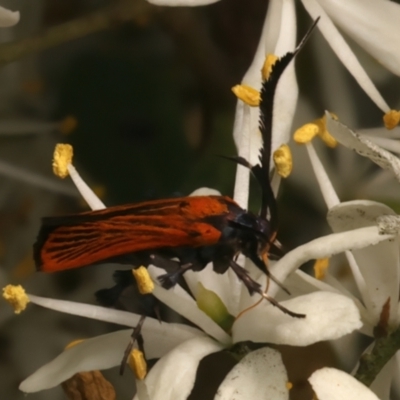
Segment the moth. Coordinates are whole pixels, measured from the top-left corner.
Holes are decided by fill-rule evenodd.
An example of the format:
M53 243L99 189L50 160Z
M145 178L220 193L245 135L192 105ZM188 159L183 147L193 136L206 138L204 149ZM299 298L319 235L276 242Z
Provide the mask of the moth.
M254 166L242 157L227 157L235 162L250 169L262 191L260 213L255 214L240 207L234 200L227 196L205 196L172 198L111 207L105 209L58 217L43 217L41 228L34 246L34 257L37 269L44 272L55 272L107 262L115 262L132 265L136 267L151 264L166 268L169 272L160 278L164 287L169 288L176 284L180 276L189 269L196 271L201 270L211 262L216 273L224 273L228 268L232 269L251 294L258 293L289 315L296 317L303 317L281 306L272 298L265 294L261 288L236 261L238 255L242 254L248 258L260 269L276 282L267 269L268 253L277 246L276 236L278 227L276 200L270 184L270 163L274 97L279 80L286 68L305 44L317 22L316 20L295 50L278 59L274 65L268 79L263 82L260 97L260 114L259 127L263 141L258 163Z

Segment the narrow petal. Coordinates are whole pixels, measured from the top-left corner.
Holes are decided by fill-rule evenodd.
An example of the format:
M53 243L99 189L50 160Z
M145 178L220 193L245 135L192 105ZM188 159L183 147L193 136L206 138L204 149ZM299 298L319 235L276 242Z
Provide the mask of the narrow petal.
M189 300L175 294L173 290L167 290L157 285L154 290L153 295L165 304L206 332L206 333L225 345L229 345L231 343L231 339L227 333L207 315L197 307L196 303L193 299Z
M348 0L344 1L332 0L319 0L320 3L335 23L348 35L376 59L379 63L383 65L394 74L400 75L400 50L398 44L393 38L400 38L400 5L392 1L387 1L365 0L361 2L358 0Z
M186 400L192 390L195 380L199 362L206 356L224 349L221 345L209 338L196 338L185 342L178 346L158 361L150 371L145 380L150 400ZM135 396L134 400L139 400L138 396Z
M279 280L283 282L288 275L306 262L313 259L326 258L344 251L358 249L373 245L389 239L392 239L397 236L393 234L380 234L378 226L374 226L354 230L346 232L333 234L318 238L303 245L298 247L287 254L274 264L271 269L271 273ZM277 291L276 285L271 285L269 292L271 296L275 295Z
M209 290L215 292L227 308L229 313L232 315L237 315L237 306L238 300L234 297L240 295L240 291L239 293L233 290L230 281L228 271L223 274L219 274L214 271L211 262L207 267L200 271L196 272L192 271L188 271L184 274L184 278L195 298L197 298L198 283L201 282L204 287Z
M75 302L45 298L28 294L32 303L57 311L116 324L134 327L138 324L141 316L133 313ZM204 336L204 333L196 328L181 324L169 323L161 322L148 316L143 324L142 331L144 337L154 338L154 334L159 339L151 342L151 346L148 350L145 345L148 358L156 358L165 353L165 349L169 349L172 346L176 345L176 341L189 339L195 336Z
M219 1L220 0L147 0L149 3L160 6L189 6L189 7L206 5L215 3Z
M9 27L13 26L19 22L20 17L20 13L17 11L12 11L0 6L0 27Z
M250 162L250 138L253 128L251 124L252 119L254 125L254 119L251 118L251 113L253 112L249 106L238 100L236 108L235 118L233 132L233 137L235 141L238 153L237 154ZM243 208L247 210L249 193L250 171L245 167L241 165L237 165L234 190L234 200ZM255 128L259 137L260 135L259 143L261 143L261 136L256 125ZM258 122L258 117L255 118Z
M385 241L373 246L363 248L352 252L360 269L366 284L366 293L363 293L363 299L368 299L367 306L374 319L375 324L378 320L383 306L389 297L393 306L397 303L399 296L400 266L399 251L399 240ZM328 221L334 232L341 232L376 225L378 218L385 215L388 216L392 215L396 216L395 212L384 204L365 200L358 200L340 204L329 211L328 216ZM396 307L392 306L390 310L390 323L397 321L397 312Z
M202 187L202 188L197 189L190 194L189 196L221 196L221 194L218 190L211 188L206 187Z
M124 352L129 342L132 333L131 329L114 332L86 340L66 350L53 360L39 369L33 374L21 383L20 390L28 393L40 391L54 387L69 378L76 373L86 371L107 369L120 365L123 357ZM142 333L144 338L144 343L146 355L149 359L160 358L181 344L196 338L211 340L204 336L199 331L199 335L186 329L190 327L178 324L158 323L159 329L149 329L144 325Z
M272 141L271 149L272 153L283 144L288 143L290 138L292 124L297 103L298 95L298 86L295 71L295 64L293 60L290 65L285 70L277 86L274 101L273 118ZM296 35L297 29L295 5L293 0L279 0L283 2L282 9L282 14L281 25L275 49L272 51L267 50L266 53L272 53L280 57L291 51L293 51L296 45Z
M52 361L39 369L33 374L22 382L19 387L21 391L28 393L36 392L54 387L66 380L78 372L107 369L120 364L131 334L132 330L124 330L86 340L66 350Z
M296 18L293 0L271 0L269 5L260 40L252 63L241 82L258 90L261 88L261 69L266 55L271 52L279 57L294 49L296 38ZM290 130L297 101L298 89L294 69L294 63L291 64L283 74L278 85L274 102L274 116L272 140L272 151L289 140ZM233 136L240 155L254 165L258 163L259 152L262 145L262 139L258 129L259 117L259 109L242 104L239 99L236 111ZM238 165L235 185L234 198L242 208L247 208L249 171Z
M287 387L288 377L279 352L270 348L261 348L245 356L228 374L220 386L213 400L233 400L264 399L285 400L289 398L289 392Z
M302 0L304 6L314 20L315 19L320 16L321 18L317 26L327 41L343 64L349 71L367 94L383 112L389 111L389 107L371 80L368 76L349 46L337 29L326 12L316 0Z
M306 147L310 160L320 188L326 204L329 209L336 205L340 203L340 201L328 176L314 148L311 142L306 144Z
M343 124L338 121L335 121L326 111L327 125L327 129L337 141L349 149L354 150L361 155L370 159L382 168L391 171L395 176L400 183L400 159L389 152L381 148L376 144L356 133Z
M309 379L309 381L314 391L320 400L348 400L352 399L375 400L379 400L377 396L368 388L350 375L342 371L332 368L322 368L313 373Z
M220 342L228 346L231 342L231 339L227 333L207 315L202 311L198 307L195 300L184 290L178 285L176 285L172 288L168 290L164 289L160 285L156 285L152 294L169 307L199 327L205 332ZM157 278L162 272L162 270L151 265L148 269L151 275L157 283Z
M334 293L318 291L307 295L301 296L282 302L281 305L294 312L306 314L306 318L293 318L270 304L263 302L243 315L234 323L232 331L234 342L249 340L256 342L306 346L319 341L337 339L361 327L362 323L358 309L352 300L345 296Z

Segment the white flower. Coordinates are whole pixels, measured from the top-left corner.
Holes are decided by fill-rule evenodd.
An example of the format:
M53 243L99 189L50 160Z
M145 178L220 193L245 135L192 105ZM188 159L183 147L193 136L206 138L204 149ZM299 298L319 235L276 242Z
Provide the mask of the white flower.
M363 324L360 332L373 337L374 328L379 325L388 334L399 327L400 321L399 287L400 281L400 257L399 216L392 210L384 204L365 200L358 200L341 203L311 143L306 144L310 159L328 209L328 222L334 232L355 232L355 229L368 229L372 227L385 234L389 233L394 234L393 239L361 249L351 249L346 254L359 295L354 295L348 292L341 284L328 274L322 282L297 271L297 278L292 278L292 284L307 291L317 288L321 290L332 290L333 292L346 294L355 301L360 311ZM400 183L400 160L392 154L366 138L353 132L341 123L335 120L327 113L327 129L338 142L368 158L384 169L392 173ZM390 381L395 363L388 363L386 370L378 375L379 379L387 380L386 384L373 389L381 394L381 398L387 398ZM290 287L290 278L286 285ZM306 285L310 285L308 289L304 289Z
M400 5L392 1L368 0L363 1L355 0L301 0L305 8L314 20L320 17L318 28L343 64L353 76L361 87L382 111L386 113L390 109L363 68L349 45L339 31L338 27L395 75L400 75L400 50L395 39L400 36L400 26L398 22L400 18ZM283 54L279 50L287 51L293 49L294 43L289 44L295 37L296 24L292 0L274 0L269 3L268 22L264 28L259 48L256 54L260 55L261 47L267 46L263 51L273 52L279 56ZM179 0L179 5L193 6L207 4L201 0ZM257 65L257 55L253 62L251 70L260 70L263 60L258 59ZM163 5L177 5L174 0L162 0ZM278 45L281 39L287 43L280 49ZM296 97L297 85L291 91ZM281 32L283 25L285 28L284 39ZM266 37L267 29L270 34ZM275 47L278 51L274 52Z
M17 11L12 11L0 6L0 27L10 27L18 23L20 18L20 13Z
M157 284L153 293L157 298L202 329L190 328L181 324L160 323L150 318L146 319L143 325L143 334L147 358L161 358L154 374L167 376L168 388L173 387L179 376L177 366L170 368L170 357L164 358L168 352L174 349L174 357L179 354L183 365L192 364L193 377L181 391L190 393L194 381L195 371L199 362L204 356L228 347L237 342L247 340L304 346L321 340L336 339L361 327L358 311L352 300L340 294L325 292L317 292L294 298L280 304L292 311L306 314L306 318L302 319L289 316L265 301L232 322L235 317L258 300L254 296L250 296L245 287L230 270L222 275L215 274L210 265L198 273L187 271L184 276L195 300L178 285L168 291ZM54 360L40 369L21 384L21 391L32 392L55 386L75 373L82 370L108 368L119 365L129 336L129 330L114 333L87 340L64 352ZM301 265L307 258L315 258L314 247L318 254L328 255L356 247L362 247L394 236L390 234L382 235L377 230L368 228L360 231L361 240L351 241L348 233L332 235L304 245L302 250L294 254L290 253L282 260L287 273ZM93 306L38 297L30 294L31 302L60 311L128 326L135 326L141 316L130 313ZM71 164L68 168L75 182L85 198L94 207L104 207L89 188L85 184ZM215 322L210 316L215 309L216 302L226 308L220 314L231 319L232 336L221 328L220 321ZM151 383L154 375L149 374L140 389L151 392L153 387ZM212 304L200 310L198 304L204 300L204 296L214 299ZM163 393L163 399L174 398L175 394L171 391L171 397L165 397L168 389L161 385L158 393ZM163 272L155 267L148 267L154 278ZM257 280L265 286L265 274L260 273ZM293 261L285 264L285 260Z

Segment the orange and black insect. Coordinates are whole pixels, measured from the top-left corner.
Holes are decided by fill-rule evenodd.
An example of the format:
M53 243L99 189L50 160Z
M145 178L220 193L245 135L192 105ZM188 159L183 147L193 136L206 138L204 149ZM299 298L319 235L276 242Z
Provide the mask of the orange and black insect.
M263 137L263 146L260 150L259 164L253 166L246 160L240 157L234 157L230 159L250 169L261 187L262 197L260 214L256 215L243 209L230 198L225 196L206 196L165 199L112 207L102 210L61 217L43 218L43 223L34 247L34 257L38 270L46 272L59 271L112 261L135 266L153 264L167 269L168 273L161 278L164 287L168 288L175 285L180 275L189 269L199 271L212 261L215 272L222 273L231 268L243 282L251 294L257 292L266 297L261 288L235 260L239 253L245 254L258 268L269 274L266 264L268 253L276 244L277 220L277 210L276 201L269 181L272 121L274 96L279 79L287 66L301 49L315 26L315 22L295 51L287 54L277 61L273 67L269 79L262 84L259 127ZM301 316L281 307L273 299L267 298L290 315Z

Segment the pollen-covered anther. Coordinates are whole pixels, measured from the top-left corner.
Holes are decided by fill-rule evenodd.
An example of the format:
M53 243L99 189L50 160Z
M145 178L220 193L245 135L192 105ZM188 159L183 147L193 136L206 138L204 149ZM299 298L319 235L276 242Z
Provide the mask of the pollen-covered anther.
M260 103L260 99L261 99L259 91L249 86L245 85L237 85L233 87L232 86L232 91L236 96L237 98L241 100L246 104L252 107L258 107Z
M136 349L133 349L130 354L128 361L128 363L133 372L134 372L135 376L138 380L142 380L146 377L147 373L147 364L143 354L140 350Z
M261 71L263 81L267 81L268 80L272 70L272 68L275 64L278 59L279 61L279 57L273 54L269 53L266 57L262 68Z
M283 178L287 178L290 174L292 170L293 166L292 154L290 149L288 145L282 144L273 154L273 159L277 173Z
M18 314L25 310L26 307L30 300L25 291L21 285L8 285L3 288L3 297L14 309L14 313Z
M395 128L400 122L400 111L391 109L393 110L388 111L383 117L384 124L386 128L386 129L390 130Z
M286 387L289 391L290 390L294 387L293 386L292 382L288 382L290 381L286 382Z
M329 266L329 258L324 258L320 259L317 259L314 264L314 274L315 278L319 280L323 280L325 278L327 270L328 270Z
M68 144L57 144L54 151L53 156L53 161L52 165L54 174L59 177L63 178L67 177L69 173L68 170L68 165L72 163L73 153L73 147Z
M306 124L296 130L293 136L294 141L299 144L305 144L312 141L313 138L318 135L324 142L327 146L333 148L337 146L337 142L335 138L328 132L326 125L326 116L324 115L323 117ZM332 113L330 113L333 119L337 120L338 119L336 115Z
M73 116L71 115L66 117L60 122L59 126L59 130L61 134L67 135L73 132L76 128L78 124L78 122L76 118Z
M147 270L144 266L140 267L132 270L133 275L136 280L138 287L139 292L142 294L148 294L153 292L154 288L154 283L149 274Z

